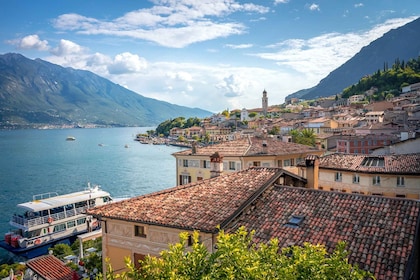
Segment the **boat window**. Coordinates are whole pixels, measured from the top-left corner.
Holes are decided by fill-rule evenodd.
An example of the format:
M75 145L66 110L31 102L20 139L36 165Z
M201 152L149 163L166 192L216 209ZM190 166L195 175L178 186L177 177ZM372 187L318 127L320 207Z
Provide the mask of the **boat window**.
M105 196L107 197L103 197L103 202L106 203L112 200L109 196Z
M74 204L69 204L65 206L65 210L68 211L74 209Z
M80 201L82 202L78 202L75 204L76 208L79 208L87 206L87 201Z
M41 216L49 216L48 210L44 210L40 212L41 214Z
M89 201L89 205L91 206L95 206L95 201L96 200L92 199L90 200Z
M71 221L67 222L67 228L71 228L76 226L76 221L72 220L74 221Z
M23 237L27 238L31 238L39 236L41 233L41 229L37 229L39 230L35 230L26 232L25 233Z
M82 218L77 220L77 225L85 224L86 222L86 218Z
M50 213L53 214L60 213L64 211L64 207L62 206L60 207L58 207L50 209Z
M61 224L54 226L54 228L53 232L58 232L66 230L66 224L64 223L62 224Z

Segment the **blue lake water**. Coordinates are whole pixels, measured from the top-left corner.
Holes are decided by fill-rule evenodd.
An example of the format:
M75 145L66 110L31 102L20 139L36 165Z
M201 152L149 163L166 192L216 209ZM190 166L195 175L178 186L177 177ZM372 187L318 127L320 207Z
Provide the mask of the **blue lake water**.
M31 200L33 195L49 192L57 192L61 194L82 190L86 187L88 182L99 185L115 197L140 195L176 186L176 160L171 154L182 149L177 147L161 145L145 145L134 141L135 135L154 128L142 127L139 128L66 129L48 130L30 130L0 131L0 239L10 229L8 224L10 217L15 211L16 204ZM8 259L8 252L0 248L0 264ZM66 136L74 136L76 141L66 141Z

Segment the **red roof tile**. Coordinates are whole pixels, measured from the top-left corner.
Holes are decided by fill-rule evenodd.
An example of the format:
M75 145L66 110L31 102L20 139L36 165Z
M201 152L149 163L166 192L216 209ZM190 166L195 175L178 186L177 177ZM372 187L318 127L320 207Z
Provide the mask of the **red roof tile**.
M75 272L65 265L64 263L54 256L50 255L47 255L29 260L26 264L29 268L46 280L74 280L73 276Z
M372 155L362 155L346 154L337 153L329 155L320 158L319 168L343 170L359 172L376 173L406 174L420 175L420 153L411 154L395 155L374 156ZM380 167L367 166L363 165L364 160L368 158L383 158L384 165Z
M274 138L268 137L264 139L260 137L249 137L220 143L203 147L197 147L195 155L205 155L209 156L217 152L223 156L247 156L270 155L279 155L298 154L315 152L320 150L313 147L294 143L284 142ZM190 149L174 153L174 155L191 155L192 151L193 150Z
M278 186L268 190L253 203L254 211L244 211L235 222L236 227L229 230L235 230L237 226L242 225L249 230L255 230L255 242L266 242L273 238L278 238L280 247L286 247L292 245L303 245L304 241L314 244L325 244L330 253L339 241L347 241L347 248L350 253L349 262L357 265L362 269L370 271L375 274L376 279L390 279L389 275L401 280L413 251L416 238L416 230L419 226L419 219L420 201L359 195L289 187ZM304 217L303 221L296 229L286 225L293 214Z
M226 221L236 210L242 206L245 201L265 185L275 174L282 170L275 168L251 168L246 170L227 175L222 175L214 179L203 180L198 182L180 186L166 190L121 201L89 210L90 213L96 216L118 219L185 229L197 229L208 232L216 232L216 227Z

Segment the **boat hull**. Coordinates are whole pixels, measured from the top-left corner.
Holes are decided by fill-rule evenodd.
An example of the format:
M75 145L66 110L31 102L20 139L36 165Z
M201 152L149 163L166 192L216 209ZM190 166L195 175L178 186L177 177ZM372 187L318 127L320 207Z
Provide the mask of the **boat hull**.
M37 246L29 247L31 248L26 248L14 247L10 245L4 240L0 240L0 247L8 251L17 256L22 257L27 259L31 259L39 256L48 254L50 248L57 244L64 244L71 245L77 238L77 234L72 236L67 236L59 239L55 239ZM86 231L84 232L78 232L78 235L88 232Z

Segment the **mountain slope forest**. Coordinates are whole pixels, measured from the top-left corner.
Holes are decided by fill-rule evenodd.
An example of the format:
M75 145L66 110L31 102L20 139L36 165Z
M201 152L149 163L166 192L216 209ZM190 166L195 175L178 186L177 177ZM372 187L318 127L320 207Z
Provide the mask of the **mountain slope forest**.
M363 94L368 90L375 88L377 89L377 93L372 96L373 100L377 101L386 99L386 96L398 96L400 93L402 88L411 84L420 82L420 56L416 59L411 59L406 62L397 59L390 69L385 62L382 70L378 69L375 73L364 77L359 80L359 82L343 90L341 97L346 98L359 94Z
M384 63L391 65L396 59L407 61L420 55L420 22L420 17L415 20L395 29L390 30L381 37L375 40L368 45L364 47L356 54L346 62L330 73L315 86L308 89L303 89L287 96L285 100L289 100L294 97L301 99L309 100L321 97L327 97L339 94L347 87L356 83L362 78L370 74L383 67Z

